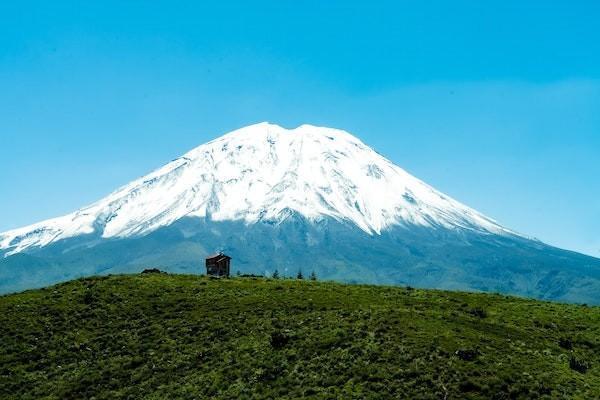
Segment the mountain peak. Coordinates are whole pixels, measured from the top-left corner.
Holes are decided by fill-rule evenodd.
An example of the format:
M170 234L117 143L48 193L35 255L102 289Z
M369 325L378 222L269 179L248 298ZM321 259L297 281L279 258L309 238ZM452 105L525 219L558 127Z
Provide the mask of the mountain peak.
M185 217L198 217L221 221L230 220L252 224L264 221L279 223L295 212L312 221L328 218L350 222L372 236L392 226L416 226L477 231L484 233L513 234L492 220L435 190L380 155L347 131L304 124L292 129L287 129L273 123L263 122L235 130L198 147L147 175L135 180L95 203L68 215L0 234L0 248L12 254L34 246L40 247L65 238L94 233L106 238L144 235Z
M307 124L303 124L293 128L286 128L276 124L265 121L237 129L226 134L210 142L247 138L257 140L260 138L269 137L275 138L282 135L291 136L311 137L314 138L325 137L331 140L336 139L343 139L363 144L358 138L346 131L338 129Z

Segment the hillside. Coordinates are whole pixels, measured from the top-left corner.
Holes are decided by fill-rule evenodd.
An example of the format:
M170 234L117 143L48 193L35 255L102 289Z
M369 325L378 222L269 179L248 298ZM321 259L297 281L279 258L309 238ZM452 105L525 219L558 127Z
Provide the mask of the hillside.
M86 278L47 288L0 297L0 397L17 399L38 398L60 399L171 398L209 398L228 399L261 398L412 398L429 399L484 398L501 399L524 398L600 398L600 308L552 303L495 295L302 281L253 278L212 279L186 275L148 274Z

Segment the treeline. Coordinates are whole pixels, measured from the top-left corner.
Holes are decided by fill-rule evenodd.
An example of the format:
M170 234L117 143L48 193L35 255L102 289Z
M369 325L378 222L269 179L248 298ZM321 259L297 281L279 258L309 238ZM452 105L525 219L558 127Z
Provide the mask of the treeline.
M294 279L294 276L287 276L281 275L276 268L273 273L269 276L253 274L242 274L239 270L236 272L236 276L241 277L265 277L273 279ZM295 277L295 279L301 280L305 279L303 272L300 268ZM317 281L317 276L314 270L309 275L308 279L313 281Z

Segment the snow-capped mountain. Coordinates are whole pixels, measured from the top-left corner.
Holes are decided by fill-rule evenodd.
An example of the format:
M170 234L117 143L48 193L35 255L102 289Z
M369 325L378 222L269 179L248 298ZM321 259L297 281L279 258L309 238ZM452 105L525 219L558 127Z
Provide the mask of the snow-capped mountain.
M41 247L66 238L97 232L104 238L139 236L171 224L184 217L209 217L214 221L241 220L250 225L263 220L282 221L294 211L313 221L326 217L349 221L368 234L379 234L389 226L408 225L472 230L497 234L513 234L492 220L428 186L388 160L345 131L308 125L289 130L269 123L261 123L237 130L196 148L153 172L136 180L97 202L71 214L0 234L0 249L6 249L8 255L34 247Z
M248 273L295 275L299 269L316 272L320 279L504 292L541 298L600 303L600 260L549 246L506 229L493 220L439 192L392 163L347 132L308 125L289 130L273 124L261 123L234 131L196 148L147 175L124 186L102 199L71 214L0 234L0 293L42 286L77 277L98 274L137 272L151 265L171 272L202 273L205 255L221 249L233 257L233 270Z

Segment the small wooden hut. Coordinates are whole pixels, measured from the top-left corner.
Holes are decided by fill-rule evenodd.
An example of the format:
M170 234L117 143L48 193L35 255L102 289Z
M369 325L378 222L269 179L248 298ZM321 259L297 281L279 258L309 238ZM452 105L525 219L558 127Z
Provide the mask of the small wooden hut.
M230 263L231 257L228 256L221 252L220 252L206 258L206 271L207 275L211 276L215 276L219 277L224 276L228 277L230 274Z

